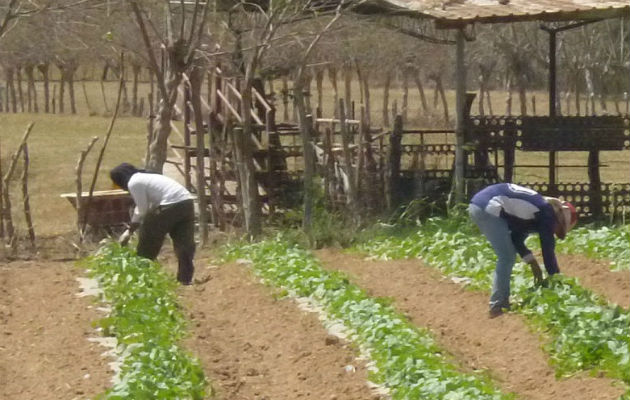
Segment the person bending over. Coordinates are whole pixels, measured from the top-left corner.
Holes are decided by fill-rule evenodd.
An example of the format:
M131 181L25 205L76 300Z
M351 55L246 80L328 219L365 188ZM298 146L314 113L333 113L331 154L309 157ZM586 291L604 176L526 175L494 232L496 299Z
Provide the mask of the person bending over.
M127 244L131 235L137 229L139 234L137 249L137 255L154 260L158 256L167 233L171 236L178 261L177 281L185 285L191 284L194 272L193 260L195 251L194 232L194 226L195 220L193 198L190 192L175 180L160 174L152 173L139 169L128 163L123 163L110 170L110 177L114 184L123 189L128 190L135 203L135 207L129 228L121 235L119 242L123 245Z
M551 197L544 197L532 189L509 183L500 183L488 186L474 195L469 206L469 212L472 219L490 243L497 256L497 261L494 275L489 314L491 318L501 315L504 309L509 309L510 280L517 253L521 256L522 260L530 265L536 283L542 282L542 272L536 259L524 243L529 233L535 232L539 235L544 265L549 276L560 272L555 253L555 235L562 240L577 221L576 209L569 202Z

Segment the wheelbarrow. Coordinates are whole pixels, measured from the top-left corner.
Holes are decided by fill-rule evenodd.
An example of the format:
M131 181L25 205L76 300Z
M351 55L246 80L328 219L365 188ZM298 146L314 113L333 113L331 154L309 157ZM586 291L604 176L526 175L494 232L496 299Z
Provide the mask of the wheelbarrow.
M128 192L123 190L118 189L116 190L94 191L90 200L88 200L89 192L83 192L81 196L82 206L81 215L78 215L79 223L84 225L87 215L87 224L95 230L104 229L108 231L129 223L130 221L131 210L134 205L133 200ZM77 207L77 193L65 193L59 196L67 199L76 210Z

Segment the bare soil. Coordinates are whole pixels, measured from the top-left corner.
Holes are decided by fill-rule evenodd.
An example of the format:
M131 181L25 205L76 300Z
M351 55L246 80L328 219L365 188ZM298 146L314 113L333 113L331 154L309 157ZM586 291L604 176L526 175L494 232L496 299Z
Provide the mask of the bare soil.
M209 266L211 262L200 254L196 260L198 284L179 288L180 300L191 322L185 346L200 359L218 400L280 400L284 399L365 400L381 398L367 386L367 371L351 346L329 335L315 314L301 311L295 303L258 282L246 265ZM328 249L317 253L327 267L348 271L356 283L373 295L391 297L395 305L416 324L430 328L442 347L450 352L466 371L487 369L504 391L518 393L523 399L542 400L565 397L574 400L615 399L623 392L609 380L583 375L557 380L541 347L545 339L533 334L520 315L510 314L491 320L487 318L487 295L468 291L415 260L384 262L369 261ZM86 339L96 336L92 323L102 317L91 297L79 298L76 277L84 274L70 262L41 261L16 261L0 264L0 399L15 400L48 399L87 399L103 392L109 386L112 374L103 353L106 349ZM626 272L611 272L607 264L577 256L559 256L563 273L578 277L583 284L615 303L628 306L630 290ZM166 246L160 260L171 273L177 266L170 246ZM59 259L72 259L70 251L46 254Z
M232 264L219 267L207 268L200 266L197 275L203 280L209 279L206 283L180 288L183 304L190 314L192 335L186 345L200 357L206 373L217 392L217 399L228 400L282 400L307 399L330 400L365 400L381 398L371 392L367 385L367 371L362 362L357 361L355 351L345 343L327 334L316 314L299 310L294 301L275 295L271 289L259 283L246 266Z
M328 249L316 253L326 268L345 271L350 275L351 280L374 296L392 298L395 306L415 324L429 328L442 348L450 352L469 370L488 370L505 392L514 392L522 399L545 400L558 398L577 400L608 400L618 398L624 391L610 379L589 377L584 374L564 379L556 379L547 357L541 349L544 340L533 333L520 315L510 313L494 319L488 317L488 299L485 294L469 291L441 276L437 270L424 266L420 260L382 261L368 261L359 257Z
M75 278L80 272L72 263L23 261L0 264L0 398L10 400L57 399L83 399L92 398L107 388L112 374L107 364L109 360L100 356L106 349L86 339L97 335L91 324L103 315L93 308L93 300L89 297L78 298L79 286Z

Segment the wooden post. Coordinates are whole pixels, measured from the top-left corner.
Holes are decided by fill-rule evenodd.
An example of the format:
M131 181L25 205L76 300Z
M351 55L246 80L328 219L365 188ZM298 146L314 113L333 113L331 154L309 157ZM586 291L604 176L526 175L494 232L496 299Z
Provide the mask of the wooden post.
M592 192L590 208L592 214L595 218L602 216L602 198L601 183L599 163L600 163L599 151L595 150L590 150L588 158L588 173L591 190Z
M208 239L208 224L207 207L206 190L205 161L205 155L206 149L204 141L205 135L205 129L203 125L203 113L201 101L201 88L205 73L204 69L197 67L191 73L190 80L187 86L190 86L190 104L186 104L186 109L192 108L194 119L196 135L196 168L197 196L199 212L199 225L200 247L204 247ZM209 133L210 126L207 128Z
M326 199L330 201L332 195L335 191L331 191L331 183L334 178L334 159L333 157L331 135L332 137L331 129L328 127L326 127L323 139L324 155L324 194Z
M98 139L98 137L94 136L88 145L86 149L80 153L80 156L77 164L76 171L76 200L77 222L77 226L79 237L79 242L82 243L84 239L84 233L82 230L82 222L81 218L83 213L82 183L82 175L83 165L86 158L89 152Z
M5 218L4 197L4 188L2 168L2 149L0 145L0 241L5 238L5 233L4 224Z
M190 191L192 190L191 175L191 135L191 131L190 127L191 121L191 93L190 82L186 81L184 84L184 101L183 105L184 109L184 178L185 187Z
M124 82L122 70L121 70L117 99L115 107L105 138L103 145L100 150L96 163L88 195L86 206L85 217L82 228L82 232L85 232L87 222L91 208L90 207L101 163L110 138L113 131L113 128L119 112ZM122 61L123 55L121 53L121 66L123 65Z
M465 199L464 166L465 114L466 77L465 60L464 61L465 39L463 28L460 28L457 33L456 64L456 142L455 169L455 180L454 184L455 192L455 203L463 203Z
M408 102L409 92L408 75L408 71L405 67L402 72L403 78L403 88L402 109L402 113L403 123L406 123L408 120Z
M28 180L29 162L28 145L25 143L23 146L23 157L24 165L23 165L22 182L23 208L30 242L32 251L36 251L35 233L32 221L32 217L30 205L30 198L28 188Z
M399 193L400 172L401 154L402 156L401 146L403 126L403 119L401 115L396 115L394 118L394 124L392 133L390 137L390 144L387 159L387 175L385 181L385 196L387 209L391 211L398 206L400 198Z
M12 249L14 256L17 249L17 240L15 230L13 223L9 190L9 184L12 178L16 168L18 159L19 159L34 125L32 121L27 127L17 150L13 155L7 172L3 179L4 190L3 191L4 215L6 222L6 234Z
M386 73L386 76L383 91L383 110L382 112L383 126L387 128L390 124L389 113L389 94L391 83L392 73L389 69Z
M355 172L352 163L353 159L351 149L350 150L351 139L346 120L346 115L344 107L344 100L340 98L339 105L340 126L344 159L344 168L347 178L347 203L349 206L354 219L358 218L357 200L357 196L355 182Z

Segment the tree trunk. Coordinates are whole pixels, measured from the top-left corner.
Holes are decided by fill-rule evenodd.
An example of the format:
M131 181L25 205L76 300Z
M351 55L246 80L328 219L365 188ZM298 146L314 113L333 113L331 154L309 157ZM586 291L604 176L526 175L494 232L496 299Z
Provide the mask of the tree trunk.
M408 120L408 104L409 90L408 75L408 71L404 68L402 72L403 78L403 90L402 109L402 113L403 123L406 123Z
M365 123L368 130L371 125L371 100L369 82L369 71L365 70L362 77L363 81L364 100L365 112L365 119L363 122Z
M253 159L253 145L252 141L253 127L250 114L253 79L249 75L253 72L248 70L246 74L245 85L244 89L241 93L242 97L241 105L243 110L243 124L242 129L235 128L233 132L241 190L243 214L247 233L250 238L254 238L260 235L262 230L261 221L261 208L259 202L258 187Z
M90 103L86 87L85 80L84 78L81 83L82 85L82 89L84 96L88 113L90 116L94 114L93 110Z
M49 76L49 64L38 64L37 68L43 76L44 88L44 102L45 100L44 109L45 113L50 113L50 90L49 85L50 87Z
M283 118L285 122L289 122L289 97L288 78L285 74L282 77L282 91L283 113Z
M31 112L31 110L38 114L39 108L38 104L37 93L34 76L34 65L29 65L25 67L25 72L27 76L28 84L27 82L28 94L28 111Z
M14 68L12 67L5 68L6 82L6 95L7 113L9 110L9 102L11 105L11 110L13 113L17 113L17 106L16 93L14 81Z
M17 66L16 69L17 86L19 105L20 103L20 111L25 113L24 96L22 84L22 77L21 66Z
M345 110L348 116L350 115L352 108L352 69L351 65L346 64L343 69L344 77L344 82Z
M132 116L138 116L138 89L139 77L141 70L141 66L138 64L133 64L132 67L133 75L132 98Z
M337 80L337 68L333 65L328 65L328 76L332 86L333 90L333 112L334 118L338 118L337 111L337 105L339 101L339 96Z
M449 119L449 114L448 105L445 94L444 88L443 88L441 76L438 75L436 78L436 89L438 92L440 96L442 103L445 122L448 123Z
M75 97L74 82L74 76L76 69L69 68L68 71L67 81L68 85L68 89L70 101L71 113L73 114L77 114Z
M315 75L317 92L317 108L316 117L321 118L323 114L323 87L324 71L322 68L318 68Z
M414 71L413 74L414 81L418 90L421 100L422 108L425 113L428 111L427 101L425 95L422 82L420 78L419 73L418 71Z
M65 102L64 98L65 90L65 75L64 71L62 67L60 67L61 71L60 87L59 94L58 107L59 113L64 113L65 111Z
M389 95L391 83L392 74L390 70L386 71L386 76L384 84L383 97L383 115L382 113L383 125L385 127L389 126Z
M484 104L484 95L486 90L485 87L485 82L484 78L482 74L480 74L478 78L479 89L478 104L478 111L480 116L484 116L485 115Z
M525 82L523 77L522 76L519 80L518 91L519 95L520 111L521 115L523 116L527 115L527 106L526 91L526 87Z
M512 88L511 79L508 78L507 82L507 86L506 91L507 89L506 108L506 115L511 117L512 113Z

